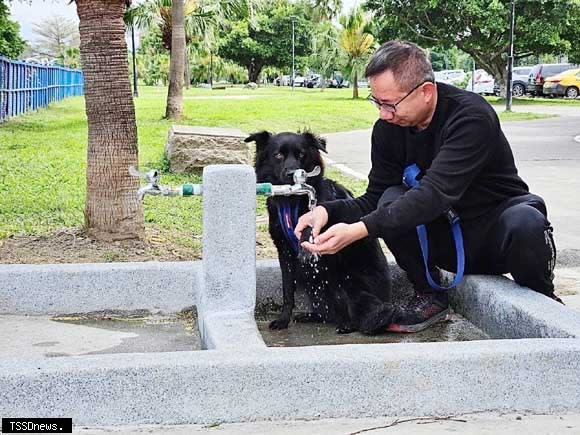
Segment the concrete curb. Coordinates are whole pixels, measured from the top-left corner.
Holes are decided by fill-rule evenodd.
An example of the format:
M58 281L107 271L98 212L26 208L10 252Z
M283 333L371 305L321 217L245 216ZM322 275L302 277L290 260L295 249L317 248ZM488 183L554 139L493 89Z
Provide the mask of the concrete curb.
M49 265L0 265L0 314L9 314L48 315L120 309L124 310L147 309L153 311L175 312L189 306L197 304L199 285L198 277L202 267L202 262L149 262L143 263L71 264Z
M472 276L466 276L462 283L451 295L452 303L457 311L461 313L477 326L494 338L510 339L517 338L580 338L580 315L573 310L543 295L521 286L502 276Z
M580 409L580 339L545 339L501 340L443 343L351 345L279 349L266 347L258 331L252 314L242 311L200 311L200 329L207 351L142 354L97 355L36 360L0 359L0 415L71 416L76 424L94 425L210 423L278 419L413 415L436 415L475 412L484 410L554 412ZM572 316L567 308L499 277L469 277L453 298L458 310L485 329L521 321L522 329L538 321L541 335L559 334L578 321L579 315ZM164 289L183 289L165 308L172 306L180 309L196 298L200 288L196 275L201 275L201 263L145 264L80 265L80 271L91 271L90 281L84 284L92 289L101 285L101 299L105 300L123 287L123 281L139 271L143 285L128 301L133 308L146 308L156 284L145 277L163 275ZM3 311L21 312L31 305L27 293L44 296L55 302L54 292L76 298L74 308L99 308L95 296L77 283L69 287L71 274L75 277L75 265L57 266L1 266L0 271L0 291L3 295ZM258 298L279 300L280 272L274 260L257 263ZM400 270L393 266L395 288L407 286ZM40 272L45 282L31 279ZM473 303L482 308L470 311ZM10 283L12 292L4 291ZM179 282L183 278L191 287ZM70 306L61 302L60 309Z
M42 417L72 417L76 425L169 424L251 421L267 419L302 419L399 415L445 415L489 410L510 411L555 412L580 409L580 341L561 339L529 339L521 340L412 344L354 345L277 349L249 352L210 351L96 356L27 361L15 360L0 361L0 414Z

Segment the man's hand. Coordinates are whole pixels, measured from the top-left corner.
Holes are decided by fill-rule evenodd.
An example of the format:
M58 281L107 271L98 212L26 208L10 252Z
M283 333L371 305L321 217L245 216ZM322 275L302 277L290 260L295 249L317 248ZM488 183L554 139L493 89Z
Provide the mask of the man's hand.
M295 228L294 232L298 240L301 240L302 232L306 227L312 227L312 237L314 238L318 236L322 227L327 224L328 220L328 213L325 208L321 206L317 206L310 212L306 213L300 217Z
M314 238L314 243L304 242L300 245L305 249L312 253L317 253L322 255L327 254L333 254L354 242L368 236L368 232L366 227L363 222L359 222L352 224L348 224L340 223L332 226L323 233Z

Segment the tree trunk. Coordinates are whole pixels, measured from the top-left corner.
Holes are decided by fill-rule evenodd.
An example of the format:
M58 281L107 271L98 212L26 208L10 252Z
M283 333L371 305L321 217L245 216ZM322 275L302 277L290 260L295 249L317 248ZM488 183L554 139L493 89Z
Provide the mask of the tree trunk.
M188 89L190 88L191 80L191 72L189 63L187 50L186 49L185 56L185 66L184 64L185 72L184 76L185 84L185 88Z
M140 180L129 175L128 167L138 165L137 131L134 106L127 66L128 56L123 18L126 5L125 0L77 0L77 11L80 21L79 26L81 42L80 49L84 79L85 102L88 125L87 190L85 210L85 225L90 237L108 241L143 237L144 232L143 210L136 196Z
M248 66L248 78L249 82L251 82L258 83L259 75L263 66L262 64L258 62L252 61Z
M185 63L185 54L186 42L184 24L184 7L183 0L172 1L172 37L170 61L169 84L166 111L166 118L176 120L182 118L183 106L183 87Z
M494 80L499 84L500 88L500 96L506 97L507 93L507 71L506 64L501 61L492 63L489 68L490 70L489 72L494 76Z
M354 75L353 86L353 99L357 99L359 98L358 87L358 75L356 71L355 71Z

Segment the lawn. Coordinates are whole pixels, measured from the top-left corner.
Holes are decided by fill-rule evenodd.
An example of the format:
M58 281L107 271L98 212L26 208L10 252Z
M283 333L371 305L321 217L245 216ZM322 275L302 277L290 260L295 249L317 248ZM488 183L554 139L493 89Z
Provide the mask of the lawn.
M18 117L0 125L0 240L15 235L46 235L60 228L82 227L85 189L87 127L83 98L72 98L51 105L49 109L45 109ZM365 99L368 89L361 89L359 100L351 100L352 89L326 89L323 93L318 89L297 89L269 87L255 90L236 88L222 90L192 89L185 91L185 118L181 124L238 128L248 133L264 129L275 131L309 129L319 133L366 128L371 127L378 113ZM153 198L147 197L144 204L146 225L159 235L178 244L198 250L201 230L200 199ZM165 168L163 149L171 122L162 119L165 108L166 89L142 87L136 105L141 168ZM199 182L199 177L167 174L162 177L163 184L180 184L184 182ZM358 193L364 191L364 182L343 177L336 172L330 171L331 176L338 178ZM543 116L535 114L518 113L499 116L511 120ZM263 199L258 199L258 214L265 213Z
M580 106L580 99L551 98L531 97L522 97L518 98L513 98L512 102L513 106L537 105L546 106ZM505 98L493 96L488 96L484 98L491 104L496 105L501 105L505 106L506 102Z

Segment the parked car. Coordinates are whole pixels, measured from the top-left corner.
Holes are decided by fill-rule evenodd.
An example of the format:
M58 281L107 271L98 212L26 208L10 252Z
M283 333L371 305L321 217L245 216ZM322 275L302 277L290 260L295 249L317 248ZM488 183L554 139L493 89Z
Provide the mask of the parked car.
M527 90L530 94L539 96L543 95L543 86L546 77L550 77L571 69L578 68L578 65L560 63L562 64L538 64L533 67L529 75L528 80Z
M350 83L346 80L344 78L340 73L335 72L333 76L328 80L327 85L330 88L345 88L349 87Z
M525 95L528 82L528 77L532 69L532 66L524 66L522 67L514 67L512 71L512 95L516 97L520 97ZM500 93L500 86L497 81L494 85L494 93L499 96Z
M283 75L278 77L274 80L274 84L277 86L289 86L291 81L289 75Z
M297 75L294 79L294 86L297 87L302 87L306 86L306 78L300 75Z
M474 76L474 81L470 80L467 83L465 89L479 94L486 95L493 95L495 91L494 90L494 86L495 82L494 77L483 69L476 69Z
M460 70L444 70L435 72L435 80L439 82L455 85L462 82L465 78L466 74L464 70L458 69Z
M578 98L580 86L580 69L570 69L554 76L545 78L543 88L543 93L552 96L554 95L559 96L564 96L570 98Z
M319 87L321 83L321 76L318 74L312 74L306 78L306 87L310 88Z

